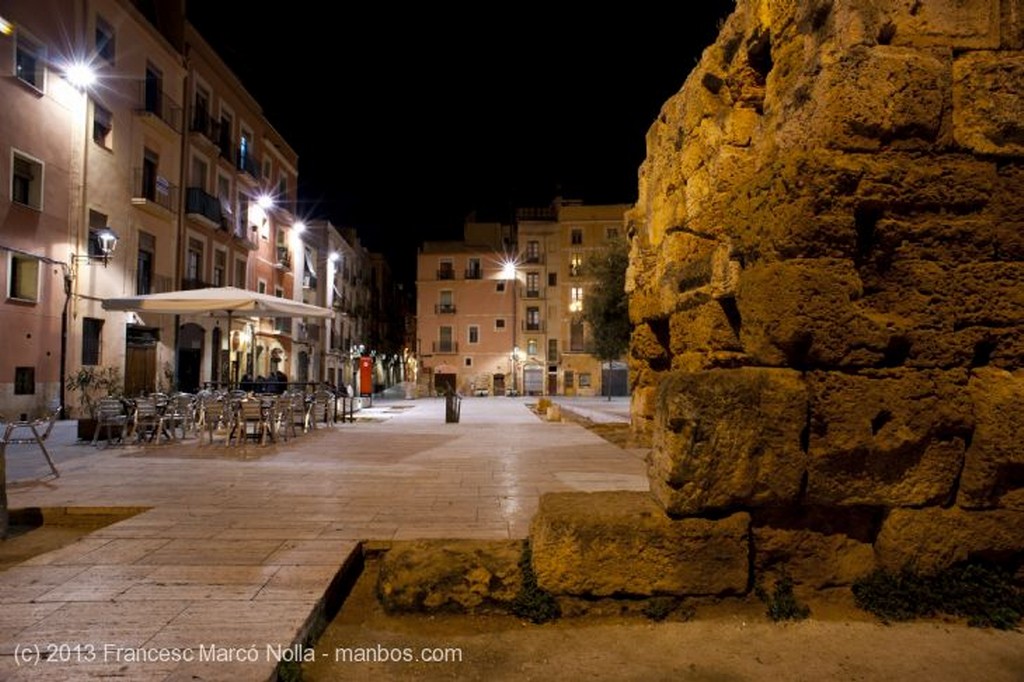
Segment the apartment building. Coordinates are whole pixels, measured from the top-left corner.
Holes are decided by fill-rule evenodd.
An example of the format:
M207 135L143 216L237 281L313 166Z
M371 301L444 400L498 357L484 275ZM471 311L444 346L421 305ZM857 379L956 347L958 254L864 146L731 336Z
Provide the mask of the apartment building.
M586 277L585 264L615 239L623 237L623 219L628 205L590 205L558 199L550 206L517 210L514 225L467 223L463 242L426 242L419 251L417 273L417 322L421 379L424 390L440 390L447 385L465 394L584 395L623 395L628 392L625 362L603 363L589 353L589 333L582 318L588 290L597 284Z

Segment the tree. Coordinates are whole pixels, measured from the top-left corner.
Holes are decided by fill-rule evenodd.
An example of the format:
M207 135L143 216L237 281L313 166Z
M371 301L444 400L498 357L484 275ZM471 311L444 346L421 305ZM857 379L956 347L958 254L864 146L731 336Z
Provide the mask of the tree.
M622 357L628 349L631 329L628 313L628 301L625 289L625 276L629 258L629 246L624 238L620 237L613 240L584 263L584 275L590 282L582 307L582 318L589 328L589 351L602 362L607 362L610 371L612 362ZM607 398L611 399L610 385ZM602 392L606 382L602 382Z

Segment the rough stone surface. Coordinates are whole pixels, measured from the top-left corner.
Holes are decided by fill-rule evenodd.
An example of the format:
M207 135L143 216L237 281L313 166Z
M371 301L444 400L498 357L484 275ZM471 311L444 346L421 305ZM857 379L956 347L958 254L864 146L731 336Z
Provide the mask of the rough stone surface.
M1020 510L1024 505L1019 372L1024 364L1024 6L1019 0L821 0L741 0L678 93L668 99L646 135L647 156L639 171L638 200L627 216L632 255L626 281L634 333L630 372L638 396L633 413L653 437L649 476L656 500L672 516L809 508L826 515L868 506L897 514L900 507L955 516L964 509ZM808 584L828 585L855 573L872 538L768 525L753 532L766 553L755 562L759 570L774 570L783 556L795 562ZM793 372L792 390L773 380L759 394L732 378L768 371ZM991 524L979 521L971 552L1007 545ZM889 529L886 556L918 551L897 545L913 538Z
M662 382L657 411L658 417L648 469L654 494L669 514L680 515L747 505L790 504L797 501L807 461L800 442L807 426L807 390L801 374L791 370L740 369L676 374Z
M922 573L932 573L957 563L974 559L993 561L1019 567L1024 559L1024 510L967 511L957 508L946 509L929 508L920 510L902 509L893 510L883 524L875 545L877 559L880 566L889 570L900 570L906 567Z
M595 597L626 596L740 594L749 588L749 514L740 512L719 520L695 519L671 520L646 492L601 492L596 493L554 493L543 495L531 528L532 563L539 587L557 596Z
M975 427L961 476L957 504L964 508L984 509L1001 507L1024 510L1024 376L993 368L983 368L973 372L969 382L969 391L974 413Z
M522 574L519 564L524 544L520 541L424 540L397 543L386 553L381 563L378 579L378 592L381 602L386 609L398 612L467 611L505 610L511 604L522 585Z

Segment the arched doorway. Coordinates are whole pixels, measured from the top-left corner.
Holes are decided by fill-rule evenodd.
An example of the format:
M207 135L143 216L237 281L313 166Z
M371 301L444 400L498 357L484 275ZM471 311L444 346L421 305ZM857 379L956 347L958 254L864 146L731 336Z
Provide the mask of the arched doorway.
M179 332L177 358L177 390L187 392L196 392L199 388L205 330L200 326L193 323L187 323L180 327Z

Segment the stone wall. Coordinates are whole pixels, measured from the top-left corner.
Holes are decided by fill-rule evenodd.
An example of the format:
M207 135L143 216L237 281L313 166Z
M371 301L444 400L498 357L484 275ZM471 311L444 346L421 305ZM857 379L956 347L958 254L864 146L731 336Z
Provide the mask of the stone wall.
M668 101L647 136L648 155L640 171L638 204L628 217L632 249L627 285L634 328L631 350L634 426L652 436L649 476L656 500L670 517L728 519L748 511L755 572L787 564L798 579L820 586L847 583L875 565L933 570L962 559L984 557L1019 563L1024 553L1024 86L1024 0L741 0L678 94Z

